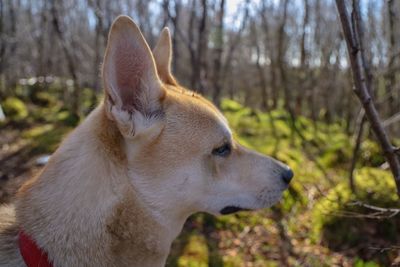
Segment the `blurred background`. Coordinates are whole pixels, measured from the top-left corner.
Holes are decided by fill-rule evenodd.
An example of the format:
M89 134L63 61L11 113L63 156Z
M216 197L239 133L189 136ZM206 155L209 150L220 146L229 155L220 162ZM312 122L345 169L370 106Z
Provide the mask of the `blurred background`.
M167 26L171 29L174 55L172 65L174 75L181 84L205 95L223 110L240 141L245 145L284 161L294 169L295 180L281 203L272 209L238 214L215 218L205 214L198 214L190 218L178 240L173 245L167 266L400 266L400 206L393 179L359 103L352 90L353 85L348 59L335 4L333 0L116 0L0 0L0 203L9 203L21 183L39 171L65 135L75 127L102 99L100 68L110 26L118 14L129 15L138 23L151 48L155 44L162 28ZM400 0L360 0L366 59L374 100L393 144L400 146Z

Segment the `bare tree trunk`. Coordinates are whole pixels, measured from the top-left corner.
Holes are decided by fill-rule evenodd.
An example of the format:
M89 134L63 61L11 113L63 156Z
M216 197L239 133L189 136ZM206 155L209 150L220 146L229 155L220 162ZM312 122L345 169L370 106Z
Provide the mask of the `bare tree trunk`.
M309 115L313 121L314 131L317 131L318 127L317 122L318 118L317 103L317 97L318 91L316 87L315 83L310 83L310 88L308 88L307 99L308 105L310 108ZM321 19L321 1L317 1L316 0L314 13L316 14L315 22L314 35L313 37L315 41L316 49L320 49L321 44L320 43L321 36L320 35L320 29L319 27ZM312 79L316 79L317 75L315 71L311 71L310 75L312 76Z
M170 21L169 11L169 7L170 1L168 0L164 0L162 1L163 15L163 20L162 27L166 27L168 23L169 19Z
M261 18L262 25L265 32L265 39L266 49L269 51L266 51L269 56L271 62L269 67L271 80L270 81L271 92L272 98L272 108L275 109L278 107L278 101L279 95L278 93L279 91L277 83L277 64L275 56L276 52L275 53L275 48L273 46L272 40L274 40L271 35L271 31L269 25L267 17L267 13L266 2L267 1L263 0L260 14Z
M261 99L261 109L265 111L265 110L269 110L268 101L269 98L267 88L267 84L265 76L264 69L261 65L260 62L261 54L261 50L259 45L257 36L258 36L257 30L256 27L254 20L251 25L251 35L253 39L254 46L256 50L256 62L255 62L259 78L260 85Z
M345 119L347 123L346 128L346 132L349 136L351 134L352 130L352 126L351 122L353 121L354 111L354 104L351 98L349 97L348 96L345 102L346 115ZM351 80L351 74L346 74L346 81L347 79Z
M207 73L207 46L208 38L206 29L207 15L207 0L201 0L201 16L199 22L197 33L197 41L196 43L194 33L195 33L196 9L196 1L192 0L191 12L190 17L188 31L188 47L189 51L192 70L191 81L190 79L191 88L197 90L201 93L205 93Z
M285 51L286 43L285 45L286 40L285 27L287 19L287 12L289 0L284 0L283 5L283 12L281 20L278 31L278 53L277 51L278 57L278 65L281 82L281 86L283 87L284 95L284 104L285 108L288 112L292 113L292 97L288 87L285 66L285 58L284 60L285 54L284 56Z
M365 81L368 86L369 93L373 98L373 89L372 91L373 77L370 68L371 61L367 63L365 56L366 51L364 44L365 39L364 32L364 25L362 22L358 9L358 2L353 1L353 6L354 10L353 15L353 22L358 23L359 33L359 45L361 53L361 57L362 65L365 71L366 81ZM365 129L365 125L367 121L365 111L362 109L356 122L355 129L356 130L355 145L353 151L353 155L349 173L349 184L351 189L353 193L356 193L356 189L354 181L354 169L355 169L362 140Z
M222 84L224 84L226 80L227 75L231 68L231 64L233 57L234 53L239 45L242 37L243 31L245 30L249 16L249 4L250 0L246 0L244 4L243 18L241 20L241 24L235 35L235 36L231 38L233 39L228 41L229 45L229 46L226 50L226 56L224 61L223 64L221 77L223 81ZM230 82L232 82L232 79L230 79Z
M181 2L180 0L176 0L175 3L175 18L173 22L174 27L173 38L172 36L173 53L175 60L172 61L172 68L173 72L177 72L178 66L178 61L179 55L178 50L179 52L178 39L178 35L177 28L180 20L181 8Z
M3 98L4 91L3 76L3 70L5 63L6 42L4 35L5 35L5 30L4 23L5 25L4 16L5 15L4 8L4 2L0 0L0 98L4 99Z
M274 60L272 56L271 58L270 72L271 78L271 83L272 101L272 108L274 109L278 108L278 103L279 97L277 81L277 75L276 70L277 70L275 58Z
M71 111L75 116L79 116L79 112L80 92L77 71L75 64L74 54L70 49L68 45L61 25L60 24L58 9L59 4L60 6L63 1L51 0L51 5L52 23L56 34L60 42L66 58L69 72L74 83L74 89L72 97Z
M349 183L351 191L355 194L356 190L353 174L354 176L354 169L355 169L359 154L359 152L361 145L362 139L364 132L365 125L366 119L364 111L361 117L361 118L356 126L355 145L353 149L353 155L350 167L349 176Z
M338 9L341 23L346 43L352 71L354 84L355 84L354 91L362 104L372 129L380 144L390 167L397 187L397 192L400 197L400 162L398 157L396 154L396 148L391 144L388 136L384 128L371 96L369 92L371 92L363 65L363 57L359 39L360 37L360 25L361 21L358 15L359 13L359 4L358 0L353 0L353 17L353 21L350 21L344 0L336 0L336 4Z
M200 77L200 67L196 53L195 40L194 34L195 30L196 6L196 1L192 0L191 10L190 15L188 31L188 46L192 71L190 82L190 85L192 89L201 91L198 85L198 84Z
M256 66L259 77L261 93L261 109L265 111L267 111L268 118L270 125L273 137L276 139L277 143L279 143L279 137L277 133L274 119L270 111L269 102L269 96L267 88L267 83L265 75L265 70L263 66L262 67L260 63L261 55L261 51L258 40L258 35L255 23L254 22L250 25L252 26L251 33L256 51Z
M283 3L283 13L281 22L279 26L278 33L278 64L279 72L281 80L281 86L283 87L284 95L284 106L290 116L289 121L290 119L291 131L291 142L294 142L294 134L296 133L300 136L302 140L306 140L305 139L301 132L297 129L296 124L296 116L292 107L292 95L290 91L286 74L284 54L285 49L286 45L285 27L287 19L287 12L289 0L285 0Z
M19 1L15 1L9 0L8 3L9 8L8 10L10 18L10 38L8 52L12 57L9 58L7 64L9 65L13 65L10 67L15 69L13 70L18 70L18 66L15 66L16 63L14 58L13 57L13 55L15 55L17 48L17 43L16 39L17 35L17 11L15 10L19 10L20 3ZM16 71L12 71L14 72L8 72L8 74L6 77L6 85L5 83L6 88L14 89L16 87L17 79L16 75L17 75Z
M221 98L222 85L221 76L222 58L224 43L223 37L224 35L224 24L225 4L225 0L220 0L218 15L218 23L216 29L216 34L214 48L214 58L213 62L214 64L212 81L213 87L213 101L218 107L220 106Z
M207 0L202 0L201 3L202 10L199 27L198 34L197 58L197 61L200 67L198 74L198 80L199 90L202 94L206 92L207 84L207 74L208 76L207 67L208 69L207 63L208 41L207 23L208 15L208 9Z
M174 5L174 9L175 15L171 15L169 8L169 0L164 0L163 5L163 9L165 14L168 16L168 20L171 20L173 26L172 45L173 53L174 57L172 58L179 58L178 34L185 42L186 40L186 45L188 46L189 52L191 58L193 57L192 53L194 53L194 52L191 45L188 40L185 39L182 32L179 27L180 17L182 4L180 0L175 0ZM172 70L173 72L177 72L178 66L178 61L173 59L172 64Z
M95 93L99 93L100 89L100 74L99 76L101 58L102 52L102 40L104 28L103 10L102 1L100 0L89 0L88 2L89 6L93 9L96 19L95 34L95 38L94 51L95 55L93 63L93 72L92 85Z
M102 0L88 0L88 5L92 8L96 18L94 49L93 72L91 85L94 92L91 98L91 107L95 107L97 103L97 94L99 94L101 89L100 68L101 61L102 57L104 40L101 38L106 39L106 36L104 36L104 6Z
M45 51L46 33L48 32L44 30L47 29L48 17L48 1L44 0L42 9L40 13L40 26L43 30L40 33L37 40L39 56L38 60L39 62L37 74L39 76L44 76L48 72L46 61L47 59Z
M300 86L297 93L296 100L296 109L295 107L296 114L302 114L303 103L303 99L307 91L308 91L306 83L308 80L308 54L306 48L306 37L307 29L309 25L309 0L304 0L304 16L303 20L302 33L300 45Z
M138 22L140 28L144 34L149 44L151 44L155 43L153 34L152 33L151 23L150 25L149 20L150 22L149 6L151 2L151 0L137 0L135 8L136 10Z
M300 45L300 50L301 54L300 63L302 67L305 67L307 64L307 57L306 44L305 46L307 28L309 23L309 0L304 0L304 13L302 35Z
M394 69L396 54L395 25L394 27L395 21L394 0L388 0L388 19L389 25L388 56L389 60L388 65L388 71L386 77L386 92L388 99L388 112L390 116L397 112L395 100L395 93L394 93L396 82L396 78Z

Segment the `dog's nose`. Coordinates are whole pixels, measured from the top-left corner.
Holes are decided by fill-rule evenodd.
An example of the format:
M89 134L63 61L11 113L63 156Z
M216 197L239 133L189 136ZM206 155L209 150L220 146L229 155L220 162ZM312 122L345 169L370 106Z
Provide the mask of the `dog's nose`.
M294 175L293 171L288 167L282 172L282 177L283 181L287 184L289 184L292 179Z

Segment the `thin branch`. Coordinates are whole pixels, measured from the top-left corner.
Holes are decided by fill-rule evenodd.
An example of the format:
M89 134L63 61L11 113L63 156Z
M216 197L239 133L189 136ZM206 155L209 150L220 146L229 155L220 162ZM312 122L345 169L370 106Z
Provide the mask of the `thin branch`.
M355 145L353 151L353 155L349 173L349 179L350 187L353 193L356 191L354 180L354 169L355 169L358 158L361 145L361 143L364 131L366 119L365 114L363 112L361 120L358 122L357 127L357 133L355 139Z
M377 250L381 253L386 252L384 251L400 250L400 246L393 246L389 247L369 247L369 249L373 250ZM393 264L392 266L394 266Z
M371 210L376 211L380 214L391 213L387 218L390 218L395 216L400 213L400 208L384 208L372 205L367 204L359 201L357 201L347 204L350 206L358 206L366 208Z
M386 127L387 127L399 121L400 121L400 112L399 112L395 114L384 121L383 122L383 126Z
M365 110L367 118L369 121L372 129L382 149L387 160L394 178L397 188L398 195L400 196L400 162L398 157L395 153L395 147L392 145L383 125L374 103L370 94L371 91L368 84L365 69L363 65L363 57L358 38L360 29L358 25L362 22L359 19L357 25L354 26L349 17L344 0L336 0L336 4L338 9L340 19L346 43L352 71L354 84L354 91L362 104L362 105ZM359 9L358 5L353 5L353 9Z

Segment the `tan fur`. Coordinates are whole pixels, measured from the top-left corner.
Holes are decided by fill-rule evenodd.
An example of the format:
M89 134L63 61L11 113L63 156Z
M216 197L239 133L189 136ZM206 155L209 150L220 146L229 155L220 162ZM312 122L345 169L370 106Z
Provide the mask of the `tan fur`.
M165 84L174 85L178 85L171 73L170 67L171 63L172 55L172 47L170 33L168 28L164 28L162 31L158 42L153 50L153 54L156 62L157 70L158 74L160 78Z
M17 245L17 235L19 228L16 222L15 214L15 210L13 206L4 206L0 208L0 266L5 267L20 267L26 266L20 257L19 252Z
M179 233L187 217L195 212L202 211L218 214L222 208L231 205L252 209L267 207L278 201L287 186L281 180L281 174L286 168L283 164L240 146L233 138L226 119L208 100L178 85L170 72L171 52L169 32L165 30L152 54L136 25L128 17L119 17L112 27L106 52L103 75L106 97L104 102L62 143L40 175L25 184L18 193L16 207L5 207L0 210L0 266L23 266L16 242L18 229L22 228L28 234L47 252L54 266L164 266L171 244ZM214 156L211 151L226 143L231 143L232 151L228 157Z

